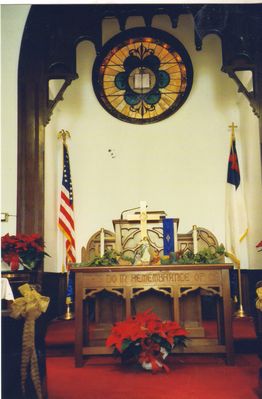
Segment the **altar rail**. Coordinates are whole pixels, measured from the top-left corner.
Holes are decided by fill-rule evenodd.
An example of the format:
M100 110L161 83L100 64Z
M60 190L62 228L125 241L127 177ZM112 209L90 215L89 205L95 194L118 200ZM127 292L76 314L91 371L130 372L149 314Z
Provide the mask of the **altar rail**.
M83 329L88 327L84 325L83 302L89 298L104 290L111 292L123 298L125 302L125 313L128 318L131 314L131 302L134 297L150 289L162 292L172 298L173 314L173 319L180 324L180 300L189 293L200 288L205 290L212 294L217 296L217 309L218 339L214 340L202 338L191 338L186 348L178 349L180 353L221 353L225 355L227 364L233 364L234 360L233 351L232 324L232 310L230 293L229 270L233 268L232 264L192 265L160 265L138 266L86 267L80 267L76 265L71 269L75 274L75 316L76 320L75 327L75 365L80 368L83 364L83 355L104 354L112 353L112 349L100 346L94 346L84 345Z

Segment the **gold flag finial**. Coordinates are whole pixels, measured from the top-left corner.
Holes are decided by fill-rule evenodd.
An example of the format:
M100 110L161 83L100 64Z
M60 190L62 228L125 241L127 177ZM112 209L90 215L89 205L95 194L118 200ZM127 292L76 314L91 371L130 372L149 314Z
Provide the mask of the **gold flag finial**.
M235 130L238 126L233 123L235 122L232 122L232 124L228 126L231 130L233 137L235 136Z
M62 129L58 134L58 139L62 139L63 140L63 144L67 144L66 143L67 138L71 138L71 136L69 132Z

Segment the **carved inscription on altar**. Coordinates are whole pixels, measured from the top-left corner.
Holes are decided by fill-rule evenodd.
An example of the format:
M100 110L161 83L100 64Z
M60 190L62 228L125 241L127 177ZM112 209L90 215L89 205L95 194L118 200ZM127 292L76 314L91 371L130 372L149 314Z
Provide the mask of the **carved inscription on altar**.
M99 275L90 273L86 282L86 287L113 286L128 286L133 287L151 285L153 284L158 285L166 284L171 285L181 285L185 286L185 284L191 285L200 284L219 284L221 281L221 274L217 271L203 271L170 271L134 272L127 272L123 273L119 272L115 273L109 272Z
M226 355L228 364L233 364L232 312L230 297L230 290L229 271L234 266L230 264L223 264L203 265L193 264L191 265L168 265L93 267L76 267L71 269L75 274L76 288L75 286L76 344L75 356L77 368L83 365L83 355L104 354L112 353L111 349L105 347L104 342L101 346L100 338L103 327L103 321L99 321L100 311L104 305L113 323L121 319L127 318L141 309L156 307L160 314L165 314L164 319L169 319L184 324L190 332L190 345L182 351L186 353L221 353ZM205 336L202 325L200 296L205 295L205 291L211 293L214 297L217 309L217 320L218 334L215 339ZM86 312L90 298L96 298L96 308L98 316L95 323L100 323L97 333L99 334L100 345L95 339L91 341L90 334L86 334L89 322ZM106 306L108 305L107 292L110 298L116 297L112 302L112 308Z

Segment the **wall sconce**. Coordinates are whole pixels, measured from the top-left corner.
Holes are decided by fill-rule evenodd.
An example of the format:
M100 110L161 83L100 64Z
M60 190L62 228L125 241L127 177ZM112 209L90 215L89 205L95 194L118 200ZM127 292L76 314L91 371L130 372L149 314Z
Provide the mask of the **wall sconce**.
M1 222L8 222L10 216L11 217L16 217L16 215L13 215L6 212L1 212Z

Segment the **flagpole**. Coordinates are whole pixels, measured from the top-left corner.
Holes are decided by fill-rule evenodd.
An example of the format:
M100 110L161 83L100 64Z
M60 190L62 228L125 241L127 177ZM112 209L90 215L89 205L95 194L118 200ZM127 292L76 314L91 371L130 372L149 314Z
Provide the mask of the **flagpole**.
M74 314L71 310L71 303L67 301L67 297L66 299L66 312L61 318L61 319L66 320L70 320L74 319ZM69 276L70 270L67 270L67 286L68 288L69 280Z
M234 313L234 317L237 318L243 318L248 317L248 316L244 310L243 305L242 287L241 274L240 261L238 260L237 262L233 262L237 265L238 287L238 295L239 309L235 312ZM235 130L238 126L233 123L235 122L232 122L232 124L228 126L231 130L231 141L235 140ZM232 141L231 143L231 148L232 146Z
M71 303L70 298L66 298L66 313L59 318L65 320L70 320L74 319L74 314L71 310L71 308L70 306L72 302ZM62 129L58 134L57 137L58 139L62 139L63 143L63 145L66 145L66 142L67 138L71 138L70 134L69 132ZM66 264L66 274L67 272L66 279L66 286L68 290L69 282L69 276L70 270L68 266L68 264Z

